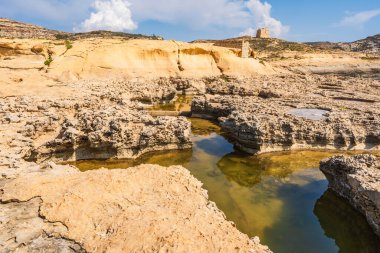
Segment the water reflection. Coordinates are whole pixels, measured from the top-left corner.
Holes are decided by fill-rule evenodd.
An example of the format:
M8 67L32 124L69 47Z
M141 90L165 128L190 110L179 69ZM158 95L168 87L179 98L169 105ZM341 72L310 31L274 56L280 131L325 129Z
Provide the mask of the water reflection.
M143 163L159 164L164 166L177 165L182 165L190 170L192 174L204 184L204 188L208 190L210 200L216 202L219 208L224 211L228 219L236 223L238 229L250 236L258 235L263 243L268 245L275 252L285 253L296 252L337 252L349 248L353 251L346 252L375 252L373 247L368 247L363 251L363 244L378 245L379 241L369 227L361 227L361 234L347 233L341 229L363 222L362 217L351 213L356 211L352 210L344 215L334 215L335 200L319 204L325 197L320 198L327 189L327 182L322 174L317 168L320 160L338 153L336 152L306 151L274 153L255 156L251 156L234 151L233 145L227 141L219 127L211 122L199 119L192 119L193 145L193 150L158 152L145 155L136 161L91 161L79 162L75 164L82 170L94 169L102 167L113 168L126 168ZM330 232L333 228L334 224L340 224L339 228ZM358 240L364 243L351 243ZM345 207L338 212L345 212ZM346 235L341 236L339 232Z
M191 111L191 103L192 97L187 95L177 95L177 98L175 102L163 104L159 104L155 105L150 108L151 110L164 111Z
M320 199L316 202L314 209L315 216L317 216L326 236L333 239L338 246L341 253L356 253L361 252L365 253L376 252L380 252L380 240L374 235L376 234L370 232L369 226L364 216L363 216L352 208L346 201L339 197L330 190L327 190Z

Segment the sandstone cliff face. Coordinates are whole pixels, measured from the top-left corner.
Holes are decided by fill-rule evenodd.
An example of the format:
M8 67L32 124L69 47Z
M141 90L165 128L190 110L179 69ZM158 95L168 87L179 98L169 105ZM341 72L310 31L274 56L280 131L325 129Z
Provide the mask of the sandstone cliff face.
M338 194L346 199L358 210L366 216L368 222L373 228L376 234L380 237L380 160L374 156L370 155L357 155L359 156L350 157L338 156L321 162L320 168L327 178L329 182L329 187Z
M20 40L11 40L1 39L0 44L2 48L0 55L3 59L0 63L2 70L35 70L33 75L42 75L63 81L92 78L113 77L142 77L146 78L153 77L171 77L175 76L190 77L218 76L223 74L230 75L240 75L251 76L260 73L269 73L274 72L271 68L262 64L254 58L244 59L240 58L238 50L227 49L204 44L193 44L170 41L144 40L125 40L121 38L113 39L88 39L71 42L73 47L68 50L64 41ZM44 65L45 60L49 59L50 54L51 60L48 67Z

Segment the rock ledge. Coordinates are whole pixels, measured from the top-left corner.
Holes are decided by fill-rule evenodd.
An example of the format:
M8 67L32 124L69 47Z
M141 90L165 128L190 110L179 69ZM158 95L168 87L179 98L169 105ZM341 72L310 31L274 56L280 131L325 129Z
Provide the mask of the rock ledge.
M338 156L322 161L320 165L320 168L327 178L329 182L329 187L341 196L348 200L350 204L366 216L367 221L374 230L376 234L380 237L380 159L372 155L359 155L351 157Z

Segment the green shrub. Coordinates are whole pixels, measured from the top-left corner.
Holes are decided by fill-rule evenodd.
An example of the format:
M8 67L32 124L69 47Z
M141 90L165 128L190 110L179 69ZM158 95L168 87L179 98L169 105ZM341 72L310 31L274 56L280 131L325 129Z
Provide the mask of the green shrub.
M53 60L50 54L49 54L48 58L45 60L44 65L49 66L50 66L53 61Z
M69 40L66 40L65 43L66 49L68 50L72 48L73 46Z

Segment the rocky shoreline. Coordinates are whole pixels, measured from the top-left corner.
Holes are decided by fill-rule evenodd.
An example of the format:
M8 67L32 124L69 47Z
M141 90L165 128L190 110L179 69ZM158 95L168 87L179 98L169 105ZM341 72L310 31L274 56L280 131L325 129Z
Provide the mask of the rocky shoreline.
M83 173L71 166L57 165L53 162L65 162L83 159L134 158L150 151L191 148L190 135L190 123L185 117L151 116L145 108L150 105L176 100L176 93L184 87L190 87L185 80L159 79L150 81L137 82L122 80L83 81L67 84L66 89L72 88L75 92L67 98L59 97L44 98L36 96L11 96L0 99L1 114L0 187L0 228L3 232L0 238L0 251L10 252L16 250L54 252L102 252L106 251L147 252L157 252L161 250L172 252L198 251L203 252L271 252L267 247L261 245L258 238L251 239L236 229L234 224L227 221L224 215L213 203L208 201L207 192L201 188L201 183L182 167L165 168L160 166L144 165L126 170L100 170Z
M217 119L223 130L229 133L238 148L252 154L286 150L309 149L367 150L380 150L380 105L379 82L375 80L351 78L340 79L335 76L305 76L293 75L285 78L272 76L269 80L264 78L256 80L242 80L236 85L232 85L233 81L229 82L216 81L207 87L207 93L194 98L192 105L193 114Z
M372 155L359 155L351 157L337 156L321 162L320 167L321 170L325 175L329 182L329 187L339 195L349 201L349 203L362 213L366 218L368 222L378 236L380 237L380 159Z
M59 163L84 159L109 159L136 158L151 151L189 149L192 145L190 139L191 125L185 117L169 116L156 116L147 109L155 105L174 101L178 94L194 94L191 112L194 116L209 117L217 120L224 131L228 133L237 147L252 154L293 149L380 150L380 80L357 76L328 74L336 70L377 72L380 62L364 60L360 54L287 52L286 60L268 62L257 58L241 59L237 49L222 48L205 43L189 43L153 40L137 40L115 37L78 39L74 41L36 39L48 31L35 27L26 27L31 33L21 32L31 39L14 39L19 33L12 33L12 27L20 24L6 23L11 39L1 38L0 64L0 211L0 252L51 252L271 252L258 238L250 239L238 230L208 198L202 184L185 169L177 166L167 168L151 165L143 165L125 170L100 170L80 172L77 168Z
M258 238L251 239L236 229L233 223L226 221L224 214L213 203L208 201L207 193L200 182L190 175L189 171L179 166L166 168L152 165L144 165L124 170L99 170L80 173L75 167L57 165L50 163L46 167L37 169L32 173L24 174L13 180L1 180L1 224L0 248L5 252L19 250L29 252L160 252L243 252L255 252L260 253L271 252L267 247L260 245Z

